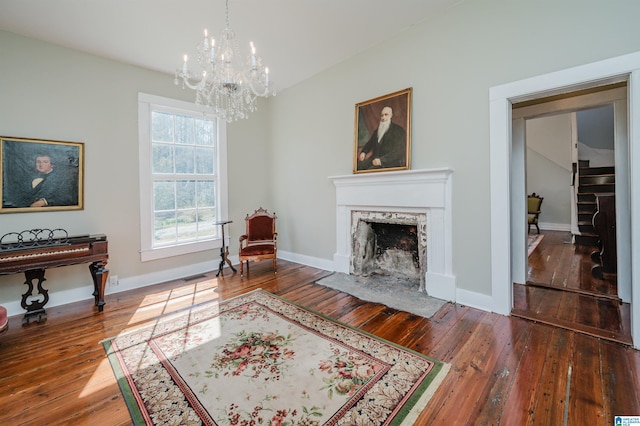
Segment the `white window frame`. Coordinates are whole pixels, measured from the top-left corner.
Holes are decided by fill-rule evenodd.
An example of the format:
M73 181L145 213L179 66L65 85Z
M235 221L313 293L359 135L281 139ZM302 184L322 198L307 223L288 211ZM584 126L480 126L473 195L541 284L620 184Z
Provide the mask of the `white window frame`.
M153 248L153 202L151 152L151 114L154 108L181 110L189 114L202 114L216 121L218 133L216 140L217 151L216 156L217 192L216 207L218 220L225 220L228 216L227 145L226 121L217 119L213 114L212 109L196 104L143 93L138 94L139 140L140 229L141 247L140 253L142 262L176 256L213 249L220 248L222 244L220 233L210 239L187 243L177 243L173 245Z

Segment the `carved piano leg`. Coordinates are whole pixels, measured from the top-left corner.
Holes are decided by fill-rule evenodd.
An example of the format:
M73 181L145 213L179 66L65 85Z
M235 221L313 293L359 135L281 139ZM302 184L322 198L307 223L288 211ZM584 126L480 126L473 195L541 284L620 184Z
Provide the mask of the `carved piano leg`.
M27 291L22 296L21 306L27 311L24 316L22 322L28 324L32 318L37 316L37 322L42 322L46 317L46 313L44 307L49 300L48 291L42 287L42 283L46 280L44 276L46 271L43 269L35 269L33 270L28 270L24 272L26 280L25 283L28 287ZM43 297L36 300L34 299L30 301L28 299L33 296L34 286L33 281L37 279L37 286L38 294Z
M94 290L93 294L95 298L95 304L98 308L99 312L103 312L103 308L106 303L104 300L105 290L106 285L108 277L109 271L105 266L102 261L97 261L89 265L89 267L92 277L94 285Z

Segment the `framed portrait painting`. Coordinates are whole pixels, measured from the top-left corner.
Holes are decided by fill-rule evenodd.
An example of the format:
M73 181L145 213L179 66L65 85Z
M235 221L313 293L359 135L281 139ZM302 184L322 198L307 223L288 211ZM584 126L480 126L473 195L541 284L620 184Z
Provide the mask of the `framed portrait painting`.
M0 137L0 193L2 202L0 213L11 213L68 210L83 210L83 200L84 143L4 137Z
M409 169L411 160L411 111L412 89L408 88L403 90L362 102L355 105L355 144L353 169L354 173L360 173Z

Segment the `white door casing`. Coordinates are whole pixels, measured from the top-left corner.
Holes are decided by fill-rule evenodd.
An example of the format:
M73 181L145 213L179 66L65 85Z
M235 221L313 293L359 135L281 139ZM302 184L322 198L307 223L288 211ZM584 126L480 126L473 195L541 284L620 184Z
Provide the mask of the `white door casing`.
M634 197L632 189L640 183L640 149L633 149L640 146L640 117L634 113L640 99L640 52L630 54L490 88L490 98L491 218L492 311L509 316L513 302L512 285L514 278L512 256L521 257L517 250L525 250L525 246L512 248L513 233L520 233L521 217L512 216L512 201L524 196L518 184L512 181L514 164L519 162L515 155L518 150L512 144L512 117L512 103L624 81L628 82L628 112L629 184L629 212L640 211L640 197ZM631 324L632 338L637 348L640 340L640 270L633 274L633 265L640 265L640 216L630 214L629 223L630 245L629 256L631 268L630 279Z

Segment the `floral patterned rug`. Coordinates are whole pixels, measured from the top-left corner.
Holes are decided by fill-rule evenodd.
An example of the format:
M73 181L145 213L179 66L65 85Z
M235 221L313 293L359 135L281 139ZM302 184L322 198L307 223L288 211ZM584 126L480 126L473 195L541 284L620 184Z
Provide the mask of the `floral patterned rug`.
M412 424L448 371L448 365L340 323L261 290L257 290L220 303L210 302L160 319L154 324L122 333L103 342L107 354L135 424L162 425L389 425Z
M544 235L540 234L528 234L528 239L527 243L528 251L528 255L529 257L538 246L544 237Z

